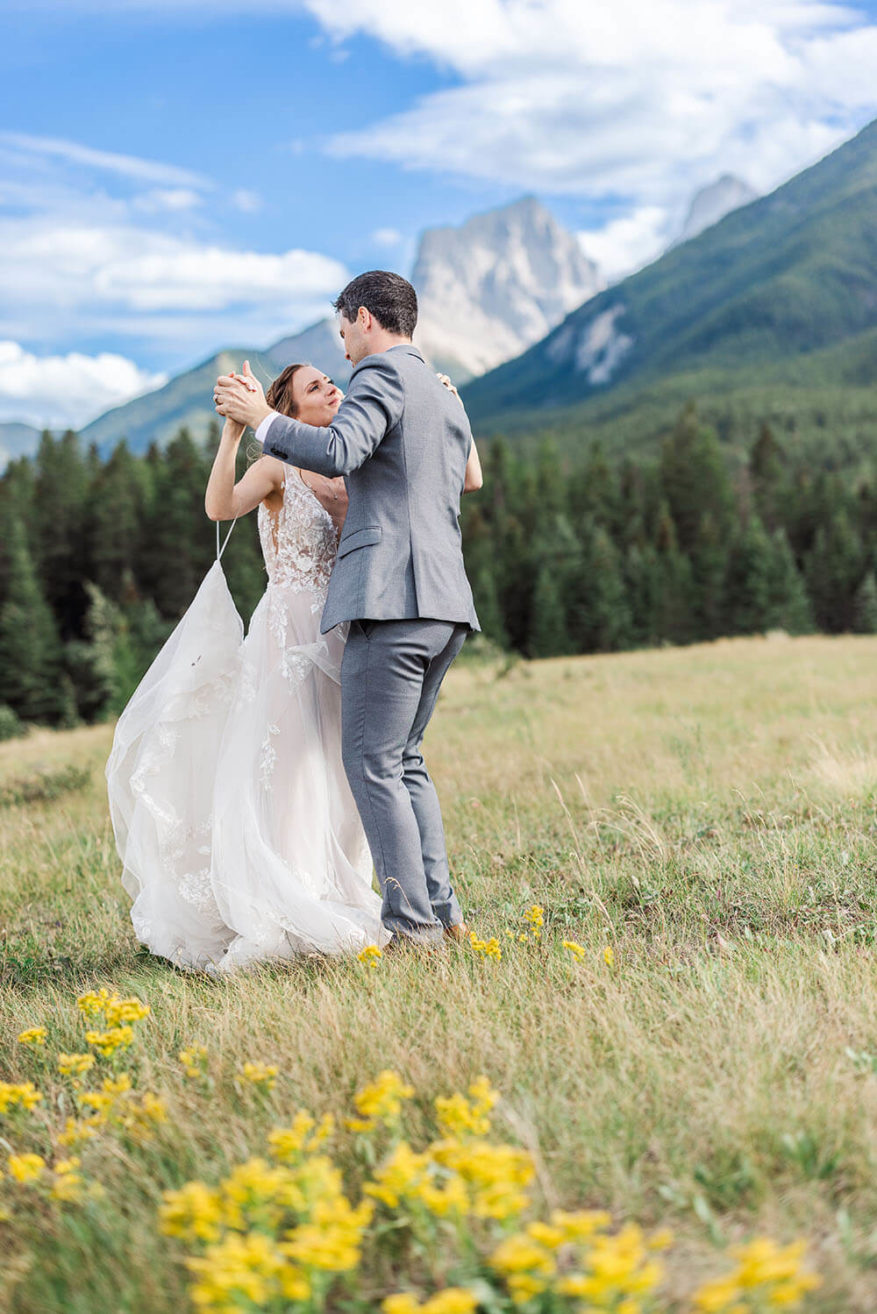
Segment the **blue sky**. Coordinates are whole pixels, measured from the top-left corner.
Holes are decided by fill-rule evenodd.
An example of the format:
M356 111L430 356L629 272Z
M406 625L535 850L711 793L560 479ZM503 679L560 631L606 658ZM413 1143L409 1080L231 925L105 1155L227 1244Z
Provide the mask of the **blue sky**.
M877 17L874 5L851 8L809 0L617 0L453 0L253 0L239 9L223 0L116 0L103 12L94 0L2 0L5 18L0 60L0 276L9 295L0 311L0 419L78 423L228 344L264 345L320 316L347 274L378 265L409 272L419 232L533 192L541 197L612 277L649 259L675 233L694 190L729 170L766 191L829 151L876 115Z

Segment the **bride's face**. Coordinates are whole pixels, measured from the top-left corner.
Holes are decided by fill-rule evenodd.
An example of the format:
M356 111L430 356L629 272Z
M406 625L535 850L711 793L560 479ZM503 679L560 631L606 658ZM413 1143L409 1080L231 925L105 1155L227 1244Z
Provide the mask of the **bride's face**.
M312 366L305 366L295 372L292 381L292 391L297 413L296 418L302 422L315 426L324 427L332 423L344 395L328 376Z

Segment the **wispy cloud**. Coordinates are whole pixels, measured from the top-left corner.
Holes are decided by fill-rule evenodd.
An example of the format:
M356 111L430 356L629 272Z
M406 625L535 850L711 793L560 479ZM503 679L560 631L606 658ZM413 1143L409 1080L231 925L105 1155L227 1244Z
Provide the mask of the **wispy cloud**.
M83 166L94 171L112 174L139 182L184 188L210 189L213 185L208 178L177 166L133 156L108 152L59 138L38 136L4 131L0 133L0 143L16 150L22 154L50 158L69 164Z

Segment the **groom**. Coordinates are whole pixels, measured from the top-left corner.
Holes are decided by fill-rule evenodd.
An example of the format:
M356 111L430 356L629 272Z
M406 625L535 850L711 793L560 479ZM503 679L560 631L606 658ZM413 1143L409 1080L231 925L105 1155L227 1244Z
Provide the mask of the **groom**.
M446 934L462 940L467 932L451 885L439 801L420 749L443 679L470 630L480 629L464 567L458 516L472 434L457 396L443 386L411 341L417 318L417 298L413 286L395 273L374 270L352 280L334 303L348 359L354 364L347 395L329 428L313 427L271 411L255 378L221 377L215 387L216 411L253 427L265 453L326 476L344 475L350 501L321 622L323 634L341 622L351 621L341 672L343 760L374 860L383 899L382 922L395 939L430 943Z

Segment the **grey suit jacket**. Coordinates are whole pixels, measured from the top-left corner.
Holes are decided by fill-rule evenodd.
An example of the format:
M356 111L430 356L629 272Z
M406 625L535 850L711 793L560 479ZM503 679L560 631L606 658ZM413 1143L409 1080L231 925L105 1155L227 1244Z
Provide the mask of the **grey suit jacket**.
M475 630L480 629L464 567L459 523L460 503L472 433L459 398L442 385L415 346L405 343L362 359L352 373L347 394L331 427L314 427L280 415L270 423L262 450L296 466L329 476L345 476L349 505L321 623L323 634L344 620L425 618L465 623Z

